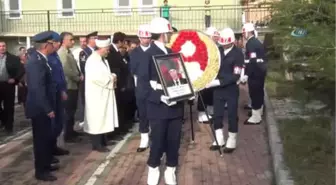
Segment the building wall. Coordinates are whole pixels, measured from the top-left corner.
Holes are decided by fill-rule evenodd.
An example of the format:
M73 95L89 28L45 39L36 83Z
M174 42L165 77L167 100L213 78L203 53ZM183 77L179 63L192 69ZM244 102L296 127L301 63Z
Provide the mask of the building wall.
M75 12L74 16L70 18L61 18L58 10L58 0L38 1L40 0L22 0L22 19L7 19L5 15L0 16L0 34L7 36L31 36L38 32L49 29L61 32L66 30L73 32L77 35L84 35L91 31L96 30L104 34L111 34L117 31L122 31L128 34L135 34L139 24L148 23L154 17L160 16L160 11L157 7L151 14L145 14L141 13L139 5L141 0L131 0L132 11L126 15L120 15L112 9L117 7L115 5L116 0L73 0ZM174 6L171 10L171 21L174 27L181 29L196 29L201 30L205 29L204 18L204 0L180 1L182 0L169 0L169 4ZM233 0L223 1L221 0L211 0L211 5L216 6L211 8L212 26L221 28L229 26L234 27L241 27L241 16L242 8L231 5L239 5L239 0ZM164 1L154 0L155 6L161 6ZM48 15L48 10L50 10Z

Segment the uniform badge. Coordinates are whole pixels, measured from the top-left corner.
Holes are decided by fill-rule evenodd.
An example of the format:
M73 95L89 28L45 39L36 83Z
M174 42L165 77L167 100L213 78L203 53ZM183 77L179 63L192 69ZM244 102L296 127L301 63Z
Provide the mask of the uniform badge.
M250 58L256 58L257 56L258 55L254 52L251 52L250 54Z
M238 74L240 74L242 69L240 68L242 67L236 66L234 68L234 74L240 75Z

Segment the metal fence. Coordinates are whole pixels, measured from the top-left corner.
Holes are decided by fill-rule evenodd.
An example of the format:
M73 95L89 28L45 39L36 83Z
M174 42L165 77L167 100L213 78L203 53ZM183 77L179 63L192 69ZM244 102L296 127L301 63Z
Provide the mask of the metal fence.
M121 9L67 10L60 11L52 10L31 11L11 12L0 12L0 35L17 36L28 36L44 30L54 30L60 32L65 31L69 31L79 35L84 35L91 31L98 31L104 34L112 34L113 32L120 31L130 34L134 34L140 24L149 23L153 17L161 16L161 10L158 6L153 8L137 8ZM219 28L229 27L240 30L243 20L247 22L251 21L256 22L266 22L270 19L271 11L271 6L212 6L207 9L204 7L174 7L170 9L170 20L173 26L179 29L191 29L204 30L206 26L205 15L211 15L210 25Z

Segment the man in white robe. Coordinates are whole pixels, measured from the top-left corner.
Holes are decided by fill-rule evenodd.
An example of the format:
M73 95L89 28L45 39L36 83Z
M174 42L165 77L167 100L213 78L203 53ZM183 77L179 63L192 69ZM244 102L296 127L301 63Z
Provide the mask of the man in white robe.
M85 87L85 100L86 104L85 108L84 131L92 136L92 142L93 150L100 152L108 152L109 150L106 146L105 134L113 131L119 126L117 108L115 94L116 80L117 78L115 74L111 74L107 60L104 60L108 53L111 43L110 39L104 40L96 39L96 43L98 50L94 51L89 57L86 62L85 69L86 74Z

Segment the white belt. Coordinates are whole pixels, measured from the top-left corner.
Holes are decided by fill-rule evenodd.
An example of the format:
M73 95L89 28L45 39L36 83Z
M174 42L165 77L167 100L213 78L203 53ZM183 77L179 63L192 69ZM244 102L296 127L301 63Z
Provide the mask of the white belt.
M162 85L157 83L157 81L155 81L151 80L150 83L151 86L153 90L163 90L163 89Z
M256 59L256 62L259 63L263 63L264 62L263 59ZM245 63L249 63L250 62L249 58L248 60L244 60Z

